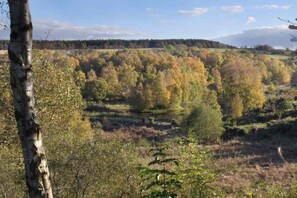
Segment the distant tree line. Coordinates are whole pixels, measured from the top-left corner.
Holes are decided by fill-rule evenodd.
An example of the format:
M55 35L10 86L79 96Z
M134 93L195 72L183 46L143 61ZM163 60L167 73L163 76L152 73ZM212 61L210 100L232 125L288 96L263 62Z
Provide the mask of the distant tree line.
M256 51L261 51L267 54L272 54L285 55L289 56L290 55L296 55L296 51L293 51L293 52L289 49L288 48L284 50L285 49L276 49L269 45L257 45L253 47Z
M297 55L297 50L293 50L289 48L283 49L278 49L266 44L262 45L256 45L251 47L245 46L240 47L238 51L243 54L250 54L248 53L258 54L275 55L279 55L288 56L292 58Z
M192 47L194 46L200 48L235 48L234 46L226 45L219 42L206 40L196 39L172 39L168 40L146 39L144 40L35 40L33 43L33 47L39 49L52 49L50 50L67 49L112 49L135 48L162 48L168 45L184 45L188 47ZM0 50L6 50L8 45L8 40L0 40Z

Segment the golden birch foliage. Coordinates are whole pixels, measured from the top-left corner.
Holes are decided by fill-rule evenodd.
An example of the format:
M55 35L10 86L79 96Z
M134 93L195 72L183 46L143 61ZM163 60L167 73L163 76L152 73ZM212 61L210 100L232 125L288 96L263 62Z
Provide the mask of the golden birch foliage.
M109 91L108 95L113 96L118 96L119 94L120 86L118 76L118 74L112 62L110 62L107 66L102 69L101 77L106 81L109 86Z
M173 85L169 88L170 92L170 109L173 110L181 109L182 97L182 92L183 92L181 88L181 87L176 84Z
M35 51L33 64L36 102L41 129L43 129L44 139L51 168L53 161L58 162L66 152L61 152L66 144L71 148L72 145L92 140L93 134L93 130L91 129L90 122L82 117L80 110L82 106L82 98L80 94L80 88L75 84L74 73L74 68L64 56L53 56L53 52L48 51L44 52L39 51ZM23 170L22 156L19 144L19 140L16 129L16 125L14 119L9 79L8 64L4 63L4 67L0 66L0 90L0 122L2 122L0 129L1 140L0 147L0 177L1 188L5 188L8 197L25 197L26 191L24 194L25 186L23 176L20 170ZM63 170L67 167L62 167L59 165ZM72 149L68 149L68 152Z
M131 89L135 87L139 76L137 72L136 72L134 67L130 65L124 64L118 68L118 74L119 82L121 86L122 92L123 95L128 94L130 93Z
M215 52L213 52L207 55L205 62L205 64L206 68L211 69L209 70L220 67L223 62L223 57L221 53L217 51Z
M230 56L226 64L224 64L220 70L222 76L223 82L222 81L223 87L223 92L221 96L223 101L231 108L231 102L234 95L239 94L243 101L244 111L246 111L258 108L262 108L265 101L264 86L262 82L262 77L260 72L258 68L252 65L246 58L240 57L234 57Z
M71 65L67 63L67 59L59 62L59 56L54 63L51 59L44 55L45 53L49 54L51 52L37 52L35 53L34 72L35 77L34 82L36 86L36 102L38 111L38 115L40 118L40 123L45 135L45 141L50 137L61 136L70 133L72 138L76 138L78 134L79 136L88 138L88 139L92 137L92 131L88 123L84 124L84 123L89 121L84 121L79 112L82 106L82 98L80 92L80 88L76 86L74 76L73 78L74 69ZM76 130L79 125L86 126L84 131L79 132Z
M214 79L214 84L216 88L216 90L221 91L222 87L222 78L220 73L218 69L213 69L212 71L212 75Z
M207 73L203 63L200 59L196 58L193 58L187 57L180 60L182 61L181 65L186 68L186 71L188 71L188 76L191 80L192 81L197 81L202 84L206 84L207 82Z
M284 63L283 61L276 59L269 58L267 55L262 55L264 56L259 56L258 58L260 62L263 62L267 69L268 73L267 77L267 81L270 82L272 81L275 84L286 84L290 82L291 78L291 76L288 68Z
M81 88L83 88L85 86L86 80L86 75L80 70L76 71L75 70L74 77L76 85L80 87Z
M161 72L159 72L153 84L152 90L153 89L155 107L168 107L170 100L170 93L167 89L166 85L165 78L164 74Z
M239 94L236 94L233 98L231 104L231 115L233 119L236 119L242 117L244 110L243 102Z

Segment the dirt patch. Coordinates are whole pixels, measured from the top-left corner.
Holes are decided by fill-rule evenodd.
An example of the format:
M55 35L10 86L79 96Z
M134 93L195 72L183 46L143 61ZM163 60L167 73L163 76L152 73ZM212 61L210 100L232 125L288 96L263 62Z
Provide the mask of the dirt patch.
M166 138L171 134L171 132L166 130L163 131L159 130L155 130L154 128L150 128L145 126L141 126L137 127L122 127L112 131L104 133L104 136L111 139L119 139L125 141L135 141L137 142L142 140L146 140L159 142L164 140Z

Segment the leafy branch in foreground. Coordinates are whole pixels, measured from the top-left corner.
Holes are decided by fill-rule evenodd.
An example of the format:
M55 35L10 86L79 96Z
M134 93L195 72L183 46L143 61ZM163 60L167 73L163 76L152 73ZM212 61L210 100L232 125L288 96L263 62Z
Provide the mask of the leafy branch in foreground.
M210 158L208 153L206 149L201 147L195 142L193 137L190 137L190 143L185 145L184 144L179 147L180 165L176 169L177 176L178 180L182 183L182 187L180 191L182 197L195 197L200 198L215 197L216 193L212 187L211 188L211 184L215 179L215 175L213 171L208 166Z
M165 151L169 149L168 147L158 147L150 150L153 154L152 153L153 161L149 162L147 167L141 166L139 168L139 173L142 180L141 189L143 193L143 197L157 198L162 197L162 198L169 197L178 197L177 191L182 187L180 181L176 178L176 174L174 171L173 167L179 165L178 159L171 157L172 156Z

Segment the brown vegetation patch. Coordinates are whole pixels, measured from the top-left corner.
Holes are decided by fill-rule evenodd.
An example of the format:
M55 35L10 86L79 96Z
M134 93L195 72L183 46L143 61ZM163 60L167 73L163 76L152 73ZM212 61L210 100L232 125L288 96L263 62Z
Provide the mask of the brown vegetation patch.
M283 137L276 134L267 138L260 138L255 134L241 138L237 138L223 143L219 145L212 146L211 149L214 153L213 160L214 167L218 173L218 177L214 183L215 186L221 188L227 195L227 197L265 197L265 193L271 192L274 185L285 189L289 189L294 181L296 181L297 170L296 143L296 138Z
M130 140L137 141L145 140L154 141L160 141L164 139L167 136L168 132L166 131L155 130L155 129L144 126L139 126L141 127L122 127L118 129L116 129L110 132L105 132L104 135L107 139L119 139L125 141L132 141Z

